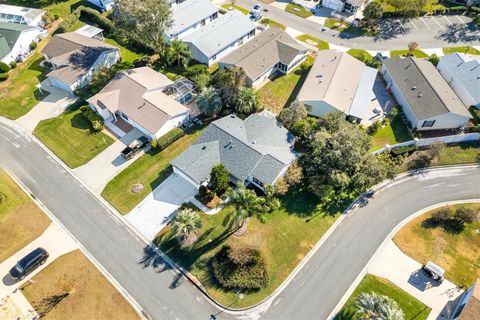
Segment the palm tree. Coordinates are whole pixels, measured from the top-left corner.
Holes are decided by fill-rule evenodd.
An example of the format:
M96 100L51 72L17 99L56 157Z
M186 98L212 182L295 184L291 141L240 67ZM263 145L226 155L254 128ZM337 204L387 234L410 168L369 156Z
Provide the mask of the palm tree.
M197 96L196 103L198 107L200 112L208 116L213 116L221 110L223 106L222 101L218 92L215 88L211 87L207 87Z
M386 296L373 292L369 293L361 293L355 300L355 306L360 314L362 315L362 319L368 320L371 319L400 320L404 320L404 316L403 312L399 307L397 303L392 299Z
M264 204L263 198L257 197L254 191L246 189L240 182L235 189L230 191L228 194L230 204L235 208L228 217L231 226L235 226L239 228L243 226L246 219L254 215L258 217L260 221L265 222L264 212L265 213L263 204Z
M191 54L187 44L184 42L178 39L174 39L170 44L168 48L167 55L167 59L169 63L173 63L173 61L177 61L176 62L179 67L181 66L186 67L191 58Z
M237 111L240 113L245 114L249 114L254 112L258 110L259 106L259 101L256 92L253 88L246 88L244 87L240 89L238 97L237 106Z
M184 244L191 244L195 241L198 234L198 229L200 229L202 224L198 213L190 208L186 208L180 210L177 214L173 220L172 226L172 230L174 234L178 236L179 240Z

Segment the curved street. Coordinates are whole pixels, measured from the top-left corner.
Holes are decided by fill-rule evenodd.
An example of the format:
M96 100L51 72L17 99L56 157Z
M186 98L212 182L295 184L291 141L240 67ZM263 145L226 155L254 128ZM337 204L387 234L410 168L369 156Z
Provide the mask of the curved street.
M217 314L217 320L233 317L219 311L190 283L179 278L160 261L144 254L145 243L126 227L114 214L86 189L30 136L11 122L0 118L0 164L15 175L53 214L82 244L136 301L152 319L209 319L211 314ZM472 167L441 169L418 174L407 179L391 183L385 190L377 192L366 206L351 211L288 286L271 303L270 308L259 308L261 313L248 312L237 317L242 319L260 316L267 319L326 319L380 245L394 227L408 216L428 206L446 201L479 198L480 167Z

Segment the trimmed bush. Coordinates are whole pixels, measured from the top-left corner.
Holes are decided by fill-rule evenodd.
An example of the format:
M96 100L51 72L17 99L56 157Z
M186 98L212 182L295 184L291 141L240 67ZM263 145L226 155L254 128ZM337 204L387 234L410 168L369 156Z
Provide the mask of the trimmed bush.
M411 153L417 150L417 146L416 145L412 145L410 146L406 146L393 148L391 151L392 154L396 156L405 155L403 154Z
M13 69L17 67L17 63L15 61L11 61L9 64L11 69Z
M7 64L3 62L0 62L0 73L6 73L10 70L10 66Z
M212 259L211 266L214 277L223 288L234 290L258 290L265 287L268 283L268 277L265 263L258 250L249 247L245 247L237 244L238 245L224 245L221 249Z
M32 41L29 46L30 50L32 50L32 51L36 49L37 47L37 43L34 41Z
M8 79L9 75L8 73L0 73L0 82L5 80Z
M85 105L80 108L81 113L84 117L89 120L92 126L93 130L97 132L103 130L105 126L102 118L95 113L89 106Z
M114 23L106 17L102 16L100 12L92 8L83 6L80 6L76 9L80 11L80 15L81 17L86 19L86 20L94 22L94 24L96 24L101 28L107 33L111 33L115 30L114 27Z
M76 9L69 15L63 18L63 20L55 31L54 34L68 32L75 24L78 21L81 14L81 10L82 6Z
M157 147L161 150L163 150L184 135L184 131L180 128L174 128L159 138L157 140Z

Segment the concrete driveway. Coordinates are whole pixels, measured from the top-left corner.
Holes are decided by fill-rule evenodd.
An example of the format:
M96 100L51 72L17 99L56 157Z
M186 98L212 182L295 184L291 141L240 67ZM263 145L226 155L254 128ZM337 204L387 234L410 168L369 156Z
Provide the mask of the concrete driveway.
M405 255L390 239L381 249L372 261L368 268L369 273L385 278L389 280L428 306L433 309L427 319L447 318L451 309L454 305L454 300L464 291L448 280L444 280L441 285L427 277L421 270L422 264Z
M144 154L144 151L139 152L134 158L127 161L121 155L121 151L132 141L143 135L143 133L137 129L134 129L115 142L93 159L87 163L77 168L73 169L73 171L81 180L85 184L96 193L101 193L106 184L115 176L141 156Z
M158 232L174 217L176 211L180 205L196 194L197 190L190 184L182 178L175 174L172 174L151 193L136 207L128 214L126 215L126 219L142 234L149 239L153 239Z

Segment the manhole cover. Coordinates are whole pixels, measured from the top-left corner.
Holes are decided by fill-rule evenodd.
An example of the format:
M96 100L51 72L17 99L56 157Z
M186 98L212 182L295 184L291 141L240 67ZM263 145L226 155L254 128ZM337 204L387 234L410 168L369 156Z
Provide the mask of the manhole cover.
M306 39L306 40L305 42L313 46L317 46L318 44L317 42L310 39Z
M139 183L132 185L131 191L134 193L138 193L142 191L143 191L144 187L143 184Z

